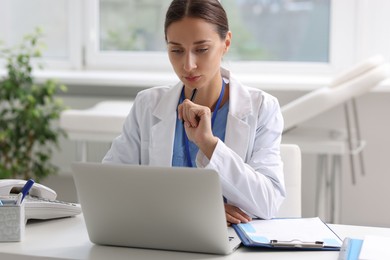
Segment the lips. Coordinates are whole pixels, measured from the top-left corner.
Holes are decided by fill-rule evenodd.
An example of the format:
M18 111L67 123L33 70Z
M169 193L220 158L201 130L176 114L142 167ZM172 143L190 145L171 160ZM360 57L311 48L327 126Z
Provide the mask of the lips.
M188 76L184 77L188 82L195 82L201 77L199 76Z

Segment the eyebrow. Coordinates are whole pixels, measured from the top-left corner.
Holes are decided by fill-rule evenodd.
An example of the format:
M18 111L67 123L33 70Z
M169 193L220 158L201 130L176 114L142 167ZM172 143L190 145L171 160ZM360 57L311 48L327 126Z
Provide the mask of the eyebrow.
M192 44L197 45L203 44L209 42L211 42L211 40L199 40L201 41L197 41ZM181 44L176 42L170 41L169 40L168 44L177 45L181 45Z

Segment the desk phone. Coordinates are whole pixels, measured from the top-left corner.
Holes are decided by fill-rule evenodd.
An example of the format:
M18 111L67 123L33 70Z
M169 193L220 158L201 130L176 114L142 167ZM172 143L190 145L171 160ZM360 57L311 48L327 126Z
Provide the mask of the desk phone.
M42 219L40 220L74 216L81 213L81 208L79 204L67 202L56 200L57 195L55 191L39 183L35 183L26 197L24 201L25 205L25 214L26 220L31 219ZM0 180L0 199L16 199L18 193L19 193L26 182L25 180L9 179Z

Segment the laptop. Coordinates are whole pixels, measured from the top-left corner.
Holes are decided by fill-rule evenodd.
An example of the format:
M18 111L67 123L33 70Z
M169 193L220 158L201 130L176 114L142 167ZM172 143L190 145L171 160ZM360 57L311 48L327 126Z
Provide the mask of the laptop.
M227 227L220 182L218 174L213 170L207 169L176 167L159 167L132 165L89 163L72 163L74 178L79 200L81 205L89 237L92 243L103 245L157 249L218 254L230 254L240 245L241 241L232 228Z

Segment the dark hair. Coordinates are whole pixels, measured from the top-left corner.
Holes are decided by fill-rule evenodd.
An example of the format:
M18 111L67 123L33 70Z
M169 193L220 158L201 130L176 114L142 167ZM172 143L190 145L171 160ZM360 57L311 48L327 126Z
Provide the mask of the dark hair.
M173 0L170 5L167 11L165 21L164 30L165 36L165 40L167 40L167 28L173 23L181 20L186 17L197 18L203 19L207 22L215 25L217 32L221 39L225 39L226 35L229 30L228 21L227 16L225 11L218 0Z

